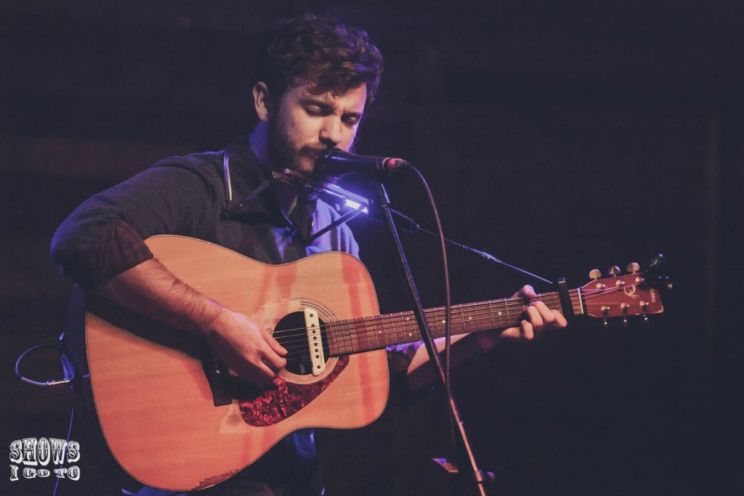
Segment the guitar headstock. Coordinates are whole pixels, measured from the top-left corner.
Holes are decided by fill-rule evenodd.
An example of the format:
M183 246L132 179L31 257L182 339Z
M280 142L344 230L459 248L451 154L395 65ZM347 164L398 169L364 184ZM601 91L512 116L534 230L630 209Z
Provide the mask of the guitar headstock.
M606 321L610 318L622 318L626 323L629 316L644 316L663 313L664 309L658 289L658 285L664 285L671 290L671 283L668 277L659 275L658 271L663 259L663 255L658 255L652 262L648 271L641 271L638 263L632 262L626 267L626 273L621 273L620 267L614 266L608 270L609 277L603 277L598 269L593 269L588 276L594 280L581 287L584 314Z

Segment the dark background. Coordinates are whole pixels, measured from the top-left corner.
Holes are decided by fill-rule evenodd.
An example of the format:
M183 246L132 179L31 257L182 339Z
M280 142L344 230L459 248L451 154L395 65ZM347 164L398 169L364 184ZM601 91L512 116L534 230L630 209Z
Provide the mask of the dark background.
M743 94L744 16L737 1L606 1L565 2L506 0L495 2L315 2L311 7L365 27L387 57L379 98L365 117L357 149L361 152L404 156L420 166L432 185L448 235L548 277L566 276L575 287L586 282L588 269L636 261L644 265L659 251L665 254L677 287L665 297L666 313L643 326L602 328L598 321L583 321L531 343L511 342L470 362L455 373L455 390L482 465L495 473L494 494L708 494L741 486L740 463L740 300L744 139ZM219 147L250 129L249 85L256 42L270 21L306 10L305 2L185 1L55 2L3 0L0 4L0 200L2 383L2 445L23 437L65 437L69 399L66 391L37 389L15 381L11 369L16 356L33 343L52 343L61 327L70 287L47 257L54 227L85 197L141 170L160 157ZM448 452L446 418L436 393L392 408L380 422L360 431L327 433L320 439L329 494L446 494L451 484L429 459ZM455 302L501 297L512 294L526 279L453 248L450 253ZM353 224L379 291L383 312L407 307L381 225L362 219ZM427 238L405 237L427 306L443 303L436 243ZM429 227L432 223L421 189L412 179L393 186L393 202ZM62 485L60 495L102 494L105 478L82 445L82 480ZM52 481L22 480L9 486L9 494L50 494ZM25 371L39 375L55 371L53 355L39 355Z

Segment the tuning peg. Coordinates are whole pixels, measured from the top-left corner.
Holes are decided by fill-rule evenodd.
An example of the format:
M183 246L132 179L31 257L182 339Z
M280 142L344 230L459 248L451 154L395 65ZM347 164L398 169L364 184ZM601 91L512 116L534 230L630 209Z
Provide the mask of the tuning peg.
M636 262L630 262L626 267L626 271L631 274L634 274L640 271L640 265Z
M622 302L621 307L623 314L623 320L622 318L623 327L628 327L628 311L630 307L627 303L623 303Z
M615 277L619 275L620 275L621 271L619 267L620 266L615 265L613 266L612 266L608 269L608 273L612 276Z
M601 278L602 276L601 272L599 269L595 268L589 272L589 278L593 280L597 280Z
M655 270L660 268L664 263L665 262L665 258L663 254L659 253L650 261L649 268L651 270Z

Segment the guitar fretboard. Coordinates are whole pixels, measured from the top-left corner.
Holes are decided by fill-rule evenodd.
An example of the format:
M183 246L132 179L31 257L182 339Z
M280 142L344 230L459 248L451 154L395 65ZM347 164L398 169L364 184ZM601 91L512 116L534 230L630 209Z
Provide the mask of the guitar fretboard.
M418 341L420 334L416 319L413 311L408 311L332 322L326 324L329 353L333 356L355 353L383 348L387 346ZM450 331L453 335L519 326L527 306L521 297L508 298L456 305L451 306L450 322ZM426 318L435 337L443 337L445 333L445 307L438 307L425 310ZM537 295L550 309L561 310L560 298L557 292ZM569 290L569 296L574 314L578 315L583 313L580 289Z

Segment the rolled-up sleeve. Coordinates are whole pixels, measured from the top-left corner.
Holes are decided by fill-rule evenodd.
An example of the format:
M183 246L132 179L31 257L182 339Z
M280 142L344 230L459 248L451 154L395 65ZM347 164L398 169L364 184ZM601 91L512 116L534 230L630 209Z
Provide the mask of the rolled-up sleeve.
M54 234L51 245L51 256L62 272L86 289L94 288L109 278L127 270L153 257L143 240L155 234L174 234L195 235L210 213L214 193L202 177L185 168L160 166L151 168L107 190L93 196L84 202L67 217Z
M86 239L76 239L72 223L64 224L56 232L52 242L51 254L53 259L62 269L63 273L77 282L84 288L92 288L109 278L127 270L153 257L150 251L139 234L127 223L121 221L101 226L96 235Z

